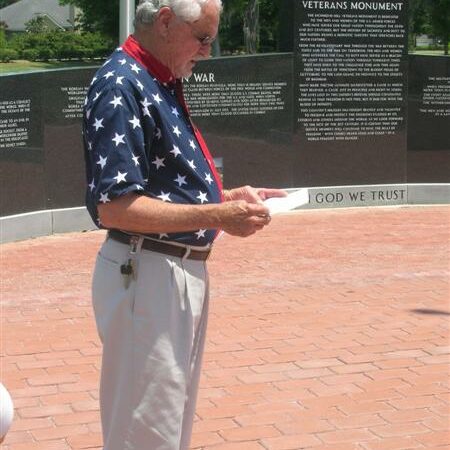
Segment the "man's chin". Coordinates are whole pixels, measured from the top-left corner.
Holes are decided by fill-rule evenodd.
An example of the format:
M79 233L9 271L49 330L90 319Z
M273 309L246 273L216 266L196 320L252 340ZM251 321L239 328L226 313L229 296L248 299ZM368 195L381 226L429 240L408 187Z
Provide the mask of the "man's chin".
M181 75L178 77L176 78L183 78L188 79L192 76L193 70L193 68L189 69L187 69L182 71Z

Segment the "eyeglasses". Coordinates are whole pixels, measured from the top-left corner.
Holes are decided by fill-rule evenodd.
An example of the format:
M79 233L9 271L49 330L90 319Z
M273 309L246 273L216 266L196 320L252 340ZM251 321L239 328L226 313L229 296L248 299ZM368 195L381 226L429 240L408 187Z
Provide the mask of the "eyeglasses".
M200 46L205 47L210 45L215 41L217 36L213 37L208 35L198 35L194 30L193 25L194 25L196 21L192 22L185 21L181 19L176 16L177 19L187 25L188 25L191 30L191 33L193 37L197 40L200 45Z
M190 27L192 35L198 42L202 47L205 47L212 44L216 39L216 37L212 37L208 35L204 35L200 36L194 31L192 22L183 22Z
M193 33L192 33L194 38L198 41L201 46L206 46L210 45L214 42L216 38L212 37L207 35L202 37L197 36Z

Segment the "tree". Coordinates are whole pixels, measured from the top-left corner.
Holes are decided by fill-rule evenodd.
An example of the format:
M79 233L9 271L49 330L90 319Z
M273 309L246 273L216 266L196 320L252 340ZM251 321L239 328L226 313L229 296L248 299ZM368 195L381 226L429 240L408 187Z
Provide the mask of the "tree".
M224 4L224 10L222 14L220 30L219 36L221 49L226 53L241 53L272 52L278 50L279 35L279 13L281 5L286 0L227 0L223 2Z
M260 51L277 51L278 41L278 12L281 4L287 0L223 0L224 8L222 17L219 36L220 44L216 44L216 52L220 49L224 54L253 53ZM98 31L110 37L117 44L119 28L119 0L59 0L61 4L72 4L81 10L81 14L77 19L81 29L85 31Z
M60 3L64 5L70 4L75 6L81 10L81 13L77 20L82 30L86 31L103 33L113 39L116 44L118 42L119 28L119 8L120 10L119 0L60 0Z
M259 52L275 52L281 50L281 38L280 27L282 20L287 19L287 22L293 27L293 22L289 21L293 18L293 10L288 18L282 17L284 11L283 9L286 5L286 0L280 0L276 1L270 0L260 0L260 11L259 18L260 22L259 31L260 35L259 40Z
M20 0L0 0L0 9L10 5L17 2L18 1Z
M429 18L426 5L425 0L410 0L409 7L408 15L409 41L409 45L410 49L414 49L416 45L416 36L420 34L424 34L429 32Z
M249 0L247 7L245 11L243 31L244 31L244 36L246 49L247 53L252 54L257 53L259 46L260 29L259 16L259 0Z
M228 0L223 2L224 4L220 25L219 36L221 50L226 54L232 54L245 52L244 51L243 18L247 0Z
M44 17L40 16L38 16L34 18L25 23L26 32L29 33L44 33L49 31L50 29Z
M450 25L450 0L428 0L428 6L430 14L430 22L433 34L441 39L444 47L444 51L445 55L449 54Z
M2 48L6 47L7 42L6 39L6 31L7 25L4 21L0 21L0 48Z

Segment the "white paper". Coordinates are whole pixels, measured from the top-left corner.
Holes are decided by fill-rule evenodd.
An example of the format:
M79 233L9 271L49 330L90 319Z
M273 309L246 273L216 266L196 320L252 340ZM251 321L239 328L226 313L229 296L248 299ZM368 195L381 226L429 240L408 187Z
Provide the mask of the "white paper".
M289 194L285 197L273 197L268 199L264 201L265 206L269 207L270 214L272 215L289 211L294 209L302 205L309 203L309 196L308 189L303 188Z

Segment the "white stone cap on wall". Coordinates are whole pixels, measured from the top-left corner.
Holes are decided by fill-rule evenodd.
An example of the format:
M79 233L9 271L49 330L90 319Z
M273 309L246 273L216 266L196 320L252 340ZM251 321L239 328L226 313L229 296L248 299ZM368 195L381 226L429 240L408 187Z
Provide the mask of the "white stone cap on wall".
M403 184L313 187L308 188L309 196L309 204L301 206L298 210L311 209L390 206L450 204L450 183L438 183L434 184ZM4 243L60 233L92 230L96 228L85 207L70 208L38 211L8 216L0 217L0 243ZM290 187L287 191L294 191Z

